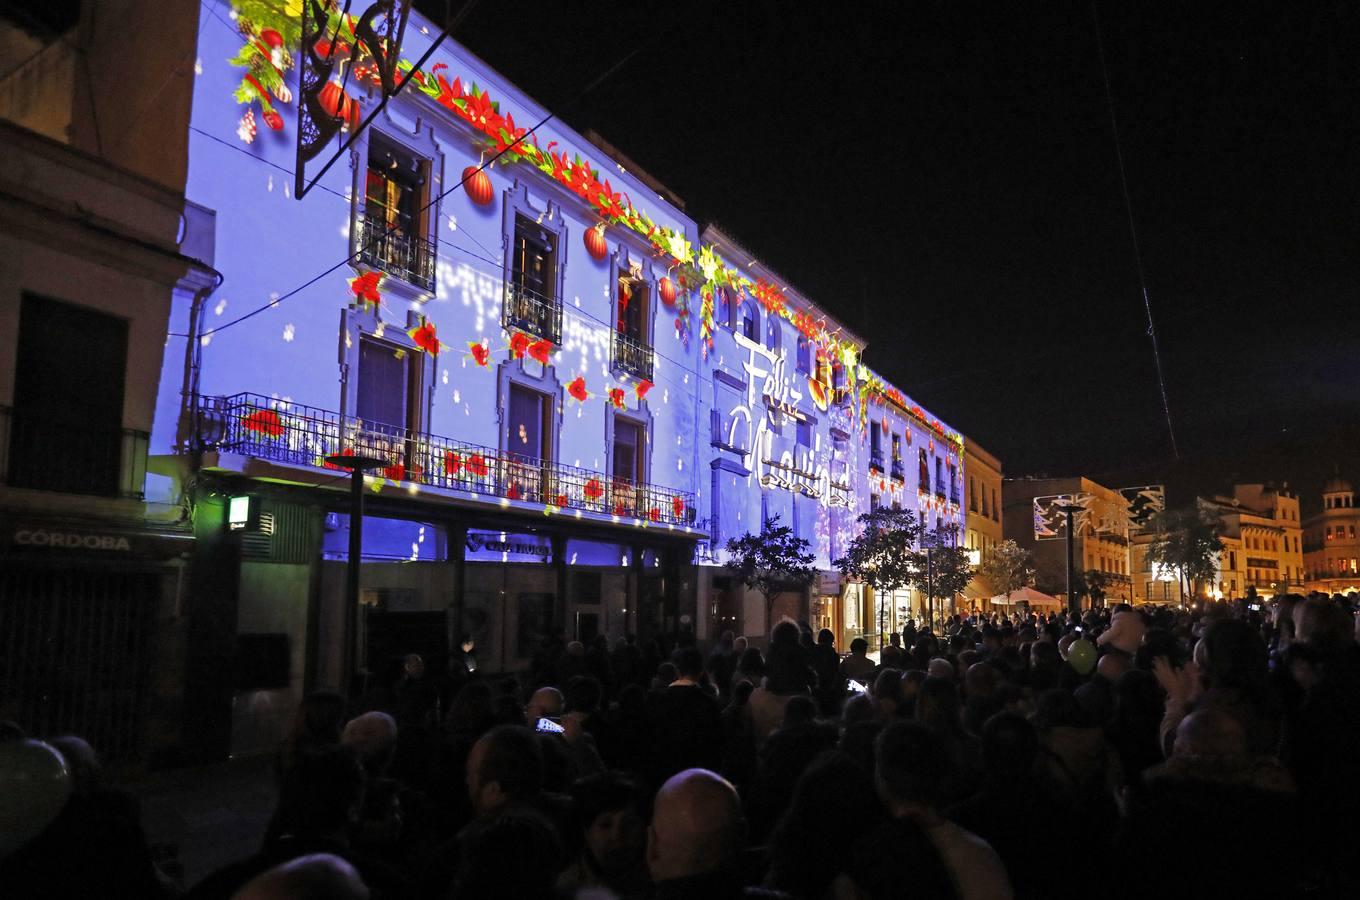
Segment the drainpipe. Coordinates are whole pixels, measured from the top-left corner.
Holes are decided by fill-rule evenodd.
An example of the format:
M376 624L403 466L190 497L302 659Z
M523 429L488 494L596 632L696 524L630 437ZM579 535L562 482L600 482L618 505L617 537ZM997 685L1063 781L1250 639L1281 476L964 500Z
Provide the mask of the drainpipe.
M198 397L202 363L201 330L206 302L225 280L221 272L203 262L195 260L195 268L212 274L213 282L200 288L194 295L191 305L186 336L185 360L181 395L182 401L177 444L188 447L196 457L201 447Z

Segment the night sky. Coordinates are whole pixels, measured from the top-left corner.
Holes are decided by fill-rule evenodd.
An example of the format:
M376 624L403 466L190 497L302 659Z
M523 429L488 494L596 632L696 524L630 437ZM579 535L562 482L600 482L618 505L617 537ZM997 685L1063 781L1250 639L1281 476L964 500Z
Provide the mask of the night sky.
M1167 480L1176 503L1239 480L1290 480L1310 502L1335 464L1360 479L1360 7L1337 3L1099 4L1110 77L1181 459L1172 463L1117 165L1090 4L958 4L801 4L483 4L457 29L456 38L578 129L594 129L677 194L701 222L716 221L798 288L870 341L865 359L925 406L1002 458L1007 475L1084 473L1116 483ZM643 51L596 90L578 100L579 92L638 43ZM443 1L420 5L442 16Z

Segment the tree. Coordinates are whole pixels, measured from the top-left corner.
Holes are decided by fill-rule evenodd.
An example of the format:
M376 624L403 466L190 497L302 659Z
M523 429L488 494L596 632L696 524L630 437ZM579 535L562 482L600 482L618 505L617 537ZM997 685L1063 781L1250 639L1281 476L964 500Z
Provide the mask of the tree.
M1108 573L1095 568L1079 574L1074 586L1078 597L1088 596L1093 607L1104 605L1107 589L1110 585L1111 581Z
M918 562L916 548L924 529L911 511L887 507L879 507L857 517L862 530L851 542L844 556L834 561L833 565L845 576L865 583L876 592L879 612L880 640L883 640L885 607L882 595L909 585Z
M726 548L730 558L728 564L748 588L758 591L764 599L767 631L771 626L772 605L775 595L790 589L802 590L816 578L816 571L813 566L815 556L807 551L810 545L808 541L796 535L791 527L778 524L779 516L764 520L760 533L729 539Z
M957 524L952 525L924 534L910 582L924 592L931 603L932 619L934 612L933 600L951 598L963 591L972 576L966 550L959 546Z
M1008 594L1034 584L1035 572L1031 552L1020 546L1013 540L1005 540L994 547L980 565L978 571L997 592Z
M1164 510L1153 517L1149 526L1154 536L1148 547L1146 559L1176 574L1181 586L1183 599L1198 594L1200 583L1214 578L1217 572L1222 545L1220 538L1222 531L1221 521L1213 511L1198 505L1178 510Z

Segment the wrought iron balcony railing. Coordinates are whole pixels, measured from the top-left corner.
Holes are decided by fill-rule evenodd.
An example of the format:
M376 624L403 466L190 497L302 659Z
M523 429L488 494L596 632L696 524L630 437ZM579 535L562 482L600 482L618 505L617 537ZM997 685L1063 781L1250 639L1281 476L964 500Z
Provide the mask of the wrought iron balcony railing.
M673 525L694 526L698 514L694 493L645 483L442 437L364 421L331 411L279 401L256 394L243 393L225 397L199 397L196 406L199 435L204 444L221 450L290 464L330 468L324 458L337 454L368 455L392 461L389 466L373 473L389 480L414 483L442 489L464 491L488 497Z
M870 449L869 470L872 472L882 472L885 470L884 465L884 457L881 449Z
M513 283L507 283L502 323L507 329L516 329L539 337L558 345L561 341L563 311L560 300L545 297L530 289Z
M905 481L905 468L902 459L893 459L891 463L890 477L893 480L901 482Z
M651 347L622 332L615 331L613 345L613 360L615 369L626 372L640 379L652 380L654 370L654 351Z
M93 426L79 421L32 414L0 406L0 479L9 486L83 495L139 499L143 496L149 438L146 432L116 427Z
M383 217L367 214L357 224L359 253L358 258L361 263L383 271L423 289L433 291L435 286L436 245L422 235L406 233L388 223Z
M951 486L949 494L949 502L956 506L960 505L960 492L958 486Z

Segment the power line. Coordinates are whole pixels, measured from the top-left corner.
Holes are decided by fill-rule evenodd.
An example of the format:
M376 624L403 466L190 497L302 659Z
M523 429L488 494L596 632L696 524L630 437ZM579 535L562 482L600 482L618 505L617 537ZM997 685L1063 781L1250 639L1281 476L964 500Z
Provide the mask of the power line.
M1120 180L1133 247L1143 302L1148 324L1147 333L1151 341L1160 395L1174 459L1179 459L1180 455L1173 426L1163 368L1134 214L1126 175L1126 171L1098 12L1097 0L1092 0L1091 5L1108 109L1117 157Z

